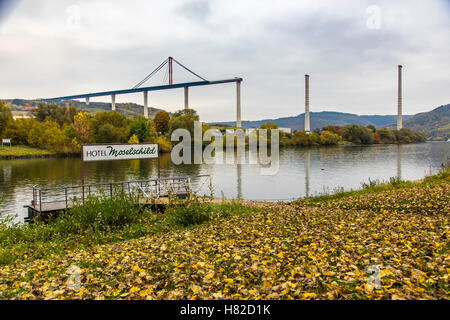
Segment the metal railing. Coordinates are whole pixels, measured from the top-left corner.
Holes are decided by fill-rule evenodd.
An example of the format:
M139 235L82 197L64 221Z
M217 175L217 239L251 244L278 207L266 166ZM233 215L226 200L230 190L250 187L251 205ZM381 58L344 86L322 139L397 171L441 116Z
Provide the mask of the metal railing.
M120 191L143 198L151 200L163 197L190 197L194 196L213 197L211 175L197 175L195 176L182 176L176 177L156 178L144 180L137 180L116 182L91 184L71 186L41 188L33 185L33 198L31 204L34 208L42 211L43 204L55 203L59 203L60 207L68 208L76 202L84 202L89 196L112 196Z

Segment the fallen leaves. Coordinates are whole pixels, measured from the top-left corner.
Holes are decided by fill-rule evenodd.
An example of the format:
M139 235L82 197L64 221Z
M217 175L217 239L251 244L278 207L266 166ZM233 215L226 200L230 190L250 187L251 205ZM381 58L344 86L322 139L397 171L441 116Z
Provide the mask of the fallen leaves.
M63 257L53 257L16 265L0 267L0 298L29 299L419 299L450 299L448 276L450 270L449 243L449 184L403 189L382 193L362 195L324 202L317 207L311 207L285 203L257 204L261 210L200 226L185 231L171 232L113 244L93 246L89 249L69 252ZM81 289L67 289L67 269L73 265L80 267ZM381 286L367 285L370 276L377 276ZM378 274L368 272L368 267L380 265Z

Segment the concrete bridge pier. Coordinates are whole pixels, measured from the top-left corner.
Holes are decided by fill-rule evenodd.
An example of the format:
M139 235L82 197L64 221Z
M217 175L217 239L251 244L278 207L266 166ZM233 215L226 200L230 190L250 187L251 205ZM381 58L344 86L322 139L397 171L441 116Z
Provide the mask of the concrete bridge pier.
M237 105L237 114L236 127L242 127L241 120L241 104L240 87L241 81L236 81L236 85Z
M144 96L144 116L147 120L148 118L148 91L145 91L143 92Z
M304 129L307 134L310 133L310 122L309 103L309 75L305 75L305 118Z
M116 111L115 100L115 94L113 94L111 95L112 103L112 111Z
M86 97L86 105L89 106L89 101L90 103L89 99L90 101L89 97Z
M184 87L184 105L185 109L188 109L189 107L188 101L188 97L189 87Z
M403 129L402 128L402 65L398 65L398 106L397 125L397 130Z

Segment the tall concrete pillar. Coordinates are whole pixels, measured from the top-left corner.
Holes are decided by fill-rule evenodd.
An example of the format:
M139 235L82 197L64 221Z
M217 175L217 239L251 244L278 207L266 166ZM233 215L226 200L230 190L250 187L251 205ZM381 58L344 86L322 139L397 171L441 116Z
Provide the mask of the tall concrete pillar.
M89 106L90 100L89 102L90 98L88 97L86 97L86 106Z
M184 87L184 104L185 109L188 109L189 108L188 99L188 93L189 87Z
M148 119L148 91L144 91L143 93L144 95L144 117Z
M309 75L305 75L305 119L304 128L305 132L309 133L310 131L310 123L309 104Z
M240 87L240 81L236 81L237 97L237 114L236 127L241 127L241 104Z
M112 111L116 111L115 100L115 94L112 94L111 96L112 102L112 106L111 104L112 108Z
M397 130L403 129L402 128L402 65L398 65L398 106L397 125Z

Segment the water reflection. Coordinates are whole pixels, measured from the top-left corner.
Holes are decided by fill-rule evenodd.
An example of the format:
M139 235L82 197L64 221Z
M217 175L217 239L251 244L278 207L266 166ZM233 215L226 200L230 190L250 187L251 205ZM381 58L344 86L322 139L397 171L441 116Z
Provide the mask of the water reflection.
M397 175L398 179L402 179L401 169L402 161L402 145L398 145L397 148Z
M192 176L202 174L211 174L216 197L238 198L260 200L287 200L305 196L312 196L325 192L332 192L339 187L347 189L361 188L361 182L366 182L370 179L386 180L396 176L406 180L420 179L430 172L434 173L439 170L442 162L449 158L450 144L444 142L407 145L380 145L364 147L336 147L307 149L295 148L280 149L280 165L278 173L272 176L261 176L260 166L243 160L241 164L211 164L173 165L169 154L162 155L160 160L161 168L161 176ZM36 159L0 160L0 196L5 196L5 202L0 205L0 212L17 213L24 214L23 205L30 202L32 186L50 187L81 184L81 158L50 158L48 159ZM86 183L98 183L152 178L157 176L158 165L156 159L106 162L91 162L85 164L85 175ZM249 153L245 153L245 160L248 160Z
M310 149L307 149L305 153L305 197L309 197L309 183L310 159Z

